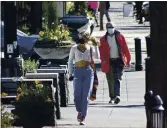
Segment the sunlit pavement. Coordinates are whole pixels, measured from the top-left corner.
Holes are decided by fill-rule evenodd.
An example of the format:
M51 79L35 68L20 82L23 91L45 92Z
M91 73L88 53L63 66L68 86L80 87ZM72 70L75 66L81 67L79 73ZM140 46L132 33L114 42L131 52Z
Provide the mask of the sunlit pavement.
M79 126L76 118L77 114L73 101L73 86L71 81L70 84L70 99L71 99L69 107L65 108L61 108L62 114L62 119L57 121L57 127L60 128L86 128L84 127L91 128L146 128L146 120L144 104L145 81L145 71L141 71L137 72L134 71L130 72L124 72L121 87L121 100L120 104L116 105L109 104L108 87L104 72L103 74L99 69L98 74L99 82L99 86L97 94L97 100L93 102L90 102L88 113L86 120L86 126ZM144 66L144 59L146 56L146 51L145 36L149 35L150 30L149 23L145 23L145 25L140 25L135 21L133 17L123 17L123 6L124 2L111 2L110 15L111 19L114 23L120 32L124 35L126 39L131 52L132 62L135 62L134 39L134 38L139 37L143 40L141 41L142 45L142 54L143 68ZM98 38L104 35L105 31L99 31L99 27L94 29L93 35ZM104 29L107 22L104 15ZM96 60L98 64L99 60Z
M109 104L108 87L106 79L105 74L98 70L99 85L97 95L97 100L93 102L90 102L88 113L86 120L86 126L80 126L76 119L77 113L73 101L73 87L72 82L69 83L70 97L70 103L68 107L61 108L61 112L62 118L59 120L57 120L57 125L54 127L61 128L146 128L146 120L144 104L145 80L145 71L141 71L137 72L134 71L130 72L125 72L122 78L121 89L121 100L120 104L116 105ZM146 56L146 51L145 38L149 33L149 24L145 22L145 25L139 25L135 21L133 17L123 17L123 6L124 2L111 2L110 5L111 5L110 12L111 20L115 23L115 27L123 33L128 43L131 52L132 58L132 62L135 62L134 47L134 38L139 37L142 39L142 55L143 67L144 65L144 59ZM95 28L93 35L99 38L106 32L104 31L99 31L99 28ZM104 15L104 27L105 29L105 24L107 21ZM10 105L6 110L10 111L12 109ZM44 128L52 128L47 126Z

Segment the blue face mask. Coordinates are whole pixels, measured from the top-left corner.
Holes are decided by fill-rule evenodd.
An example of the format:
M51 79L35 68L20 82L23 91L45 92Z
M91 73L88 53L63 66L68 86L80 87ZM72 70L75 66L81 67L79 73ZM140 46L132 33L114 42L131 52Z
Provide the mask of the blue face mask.
M107 30L109 34L113 34L115 30L113 29L115 28L108 28Z

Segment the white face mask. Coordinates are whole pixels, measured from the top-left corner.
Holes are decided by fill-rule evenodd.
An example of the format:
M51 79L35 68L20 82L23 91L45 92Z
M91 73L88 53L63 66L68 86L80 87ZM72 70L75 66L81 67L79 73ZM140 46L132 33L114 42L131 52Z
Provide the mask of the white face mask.
M115 30L114 28L108 28L107 30L109 34L113 34Z

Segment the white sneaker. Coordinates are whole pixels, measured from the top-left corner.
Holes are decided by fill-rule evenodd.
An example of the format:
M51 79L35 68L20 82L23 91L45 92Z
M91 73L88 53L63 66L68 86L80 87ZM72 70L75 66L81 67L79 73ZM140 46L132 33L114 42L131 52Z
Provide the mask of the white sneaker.
M81 125L85 125L85 121L84 123L85 119L83 116L79 124Z
M111 98L109 102L109 103L114 104L115 100L115 98Z
M86 122L82 121L81 120L80 125L85 125L85 123Z

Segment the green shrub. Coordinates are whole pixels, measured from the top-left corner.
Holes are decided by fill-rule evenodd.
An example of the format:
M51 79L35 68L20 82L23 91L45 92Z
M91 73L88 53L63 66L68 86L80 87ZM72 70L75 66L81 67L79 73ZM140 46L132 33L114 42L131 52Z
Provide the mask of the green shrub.
M57 7L57 2L55 1L44 1L43 3L42 1L42 5L43 19L43 26L46 30L47 27L50 31L50 29L55 29L57 27L58 23Z
M61 25L57 26L55 30L53 29L44 31L40 31L39 34L39 38L38 39L39 41L45 39L53 40L57 40L59 42L69 40L71 40L71 36L68 35L70 34L68 29L63 24L59 24Z
M38 64L34 61L36 60L27 59L29 60L24 60L23 69L24 73L29 72L34 72L34 70L38 68Z
M54 119L55 117L54 112L55 114L53 101L52 94L52 90L50 86L50 83L48 83L36 80L37 81L22 82L18 89L17 90L17 94L16 101L13 103L15 107L15 109L11 111L14 115L14 123L17 125L22 126L28 128L40 128L43 126L48 126L46 125L53 126L55 125Z
M12 126L13 120L12 121L13 114L12 114L8 112L4 111L5 107L6 106L1 105L1 128L8 128Z

